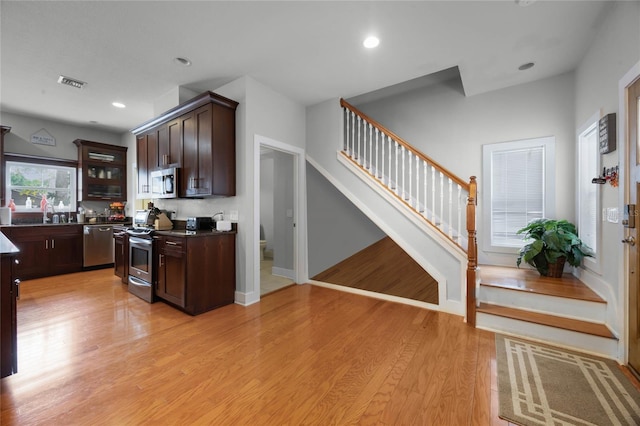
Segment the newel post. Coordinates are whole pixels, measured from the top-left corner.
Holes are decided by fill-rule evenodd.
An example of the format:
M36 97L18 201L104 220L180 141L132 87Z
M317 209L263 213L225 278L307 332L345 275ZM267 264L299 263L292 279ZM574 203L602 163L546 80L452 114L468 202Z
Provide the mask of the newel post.
M476 295L477 263L476 215L477 195L477 184L475 176L471 176L469 184L469 194L466 213L468 238L468 248L467 252L468 256L467 277L467 299L466 303L467 313L467 323L475 328L476 322Z

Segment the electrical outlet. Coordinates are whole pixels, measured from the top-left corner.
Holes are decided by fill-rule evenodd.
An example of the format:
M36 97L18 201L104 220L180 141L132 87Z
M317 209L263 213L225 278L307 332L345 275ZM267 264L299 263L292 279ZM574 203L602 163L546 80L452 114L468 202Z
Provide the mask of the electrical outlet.
M232 221L238 221L238 211L236 210L230 210L229 215L229 220Z

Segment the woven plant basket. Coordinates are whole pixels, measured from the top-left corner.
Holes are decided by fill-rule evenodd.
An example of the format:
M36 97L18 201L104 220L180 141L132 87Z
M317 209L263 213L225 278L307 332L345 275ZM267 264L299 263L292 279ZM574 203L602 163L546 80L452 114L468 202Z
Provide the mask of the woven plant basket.
M566 257L559 257L556 262L548 265L548 271L547 276L550 277L557 278L561 278L563 273L564 266L566 261Z

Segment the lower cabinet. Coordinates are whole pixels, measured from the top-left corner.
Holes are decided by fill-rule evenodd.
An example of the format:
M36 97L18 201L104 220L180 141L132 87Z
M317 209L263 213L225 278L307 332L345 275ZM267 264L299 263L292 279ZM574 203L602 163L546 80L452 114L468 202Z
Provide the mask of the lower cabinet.
M157 264L157 271L155 287L156 297L166 301L192 315L196 315L234 302L235 296L235 233L212 233L187 236L174 236L160 235L156 236Z
M128 283L128 235L126 232L127 227L114 226L114 274L119 277L120 277L123 283Z
M16 263L15 255L8 255L2 254L0 261L0 377L5 377L17 372L17 316L16 299L18 295L20 281L15 277Z
M18 227L8 227L3 230L20 251L18 257L17 274L23 280L81 271L83 264L83 244L82 225L72 225L48 226Z

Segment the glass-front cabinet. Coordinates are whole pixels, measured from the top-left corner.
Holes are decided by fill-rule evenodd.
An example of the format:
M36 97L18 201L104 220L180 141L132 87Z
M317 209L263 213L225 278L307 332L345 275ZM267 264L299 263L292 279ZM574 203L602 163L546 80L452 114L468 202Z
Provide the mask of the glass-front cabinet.
M80 172L78 179L78 193L79 201L90 201L111 200L115 201L127 199L126 159L128 147L124 147L78 139L73 142L78 146L78 157Z

